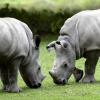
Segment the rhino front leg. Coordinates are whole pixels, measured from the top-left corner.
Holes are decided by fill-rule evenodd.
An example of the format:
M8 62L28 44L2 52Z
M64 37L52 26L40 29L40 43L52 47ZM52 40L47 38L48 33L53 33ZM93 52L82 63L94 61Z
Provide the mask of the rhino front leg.
M94 52L95 53L89 52L91 53L86 54L86 59L87 57L85 64L85 75L82 81L84 83L90 83L95 82L95 78L94 77L96 65L98 60L98 56L96 54L98 53Z
M20 92L20 90L18 86L17 85L17 73L18 75L17 71L18 73L18 68L20 64L20 60L19 59L15 59L17 60L11 61L12 62L8 63L8 66L7 64L5 68L4 65L1 69L1 78L4 86L3 90L6 92Z
M7 92L20 92L21 91L17 84L17 79L18 73L18 69L20 65L20 61L21 60L17 59L12 62L11 63L10 65L9 63L9 67L10 67L8 71L8 77L9 75L8 79L9 77L9 84L10 82L9 87L9 91Z

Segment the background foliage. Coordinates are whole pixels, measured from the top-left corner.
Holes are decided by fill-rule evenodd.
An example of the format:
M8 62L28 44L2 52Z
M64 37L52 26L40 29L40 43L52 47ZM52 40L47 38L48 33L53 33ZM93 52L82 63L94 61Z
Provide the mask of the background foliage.
M6 17L4 16L10 17L14 17L23 21L26 22L34 33L43 34L48 34L46 33L54 34L58 33L65 20L69 17L78 12L82 10L89 9L96 9L100 7L100 0L27 0L0 0L0 17Z

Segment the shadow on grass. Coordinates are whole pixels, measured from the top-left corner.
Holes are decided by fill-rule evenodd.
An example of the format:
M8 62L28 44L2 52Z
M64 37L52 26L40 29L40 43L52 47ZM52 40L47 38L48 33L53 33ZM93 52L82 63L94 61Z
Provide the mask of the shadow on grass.
M70 81L70 85L96 85L100 84L100 81L94 81L96 82L87 83L77 82L79 83L71 82Z

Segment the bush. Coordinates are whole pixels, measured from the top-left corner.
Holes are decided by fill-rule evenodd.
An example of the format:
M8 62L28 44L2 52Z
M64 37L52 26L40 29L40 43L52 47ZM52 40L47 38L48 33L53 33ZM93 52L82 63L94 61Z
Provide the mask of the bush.
M0 4L1 6L0 13L0 17L14 17L18 19L23 21L28 24L31 29L34 33L42 35L43 34L48 34L46 33L54 34L58 33L65 20L69 17L78 12L82 10L89 9L94 9L99 8L100 2L99 0L65 0L67 1L63 0L28 0L28 3L27 0L1 0L2 3Z

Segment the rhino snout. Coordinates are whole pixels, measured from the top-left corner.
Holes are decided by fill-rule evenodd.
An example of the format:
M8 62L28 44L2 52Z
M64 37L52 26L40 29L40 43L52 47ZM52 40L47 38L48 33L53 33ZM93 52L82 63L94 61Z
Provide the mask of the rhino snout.
M26 80L25 81L25 82L29 88L37 88L41 87L41 83L40 82L38 83L32 81Z
M65 85L66 83L66 79L63 78L59 79L57 78L53 71L49 71L50 76L52 77L55 84L61 85Z

